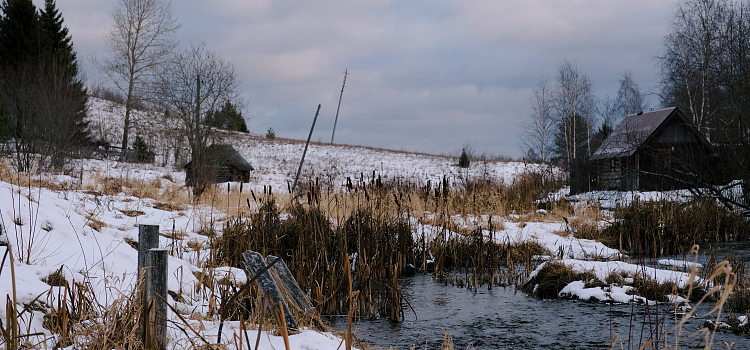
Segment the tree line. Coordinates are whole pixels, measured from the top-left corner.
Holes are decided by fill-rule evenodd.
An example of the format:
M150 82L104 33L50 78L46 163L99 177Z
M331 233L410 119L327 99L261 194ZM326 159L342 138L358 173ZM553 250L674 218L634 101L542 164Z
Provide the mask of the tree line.
M88 142L87 126L85 121L87 96L79 72L77 59L70 36L54 0L46 0L44 9L38 11L30 0L4 0L1 7L3 14L0 18L0 140L5 146L10 145L15 154L14 162L19 169L25 171L31 167L35 153L42 155L54 166L61 166L73 148Z
M122 149L122 158L134 144L132 119L133 109L144 108L163 116L153 119L169 129L166 136L179 148L184 143L195 161L215 138L214 128L247 132L247 126L241 112L242 105L238 79L233 65L207 49L205 44L195 44L180 49L174 37L181 26L172 14L171 3L163 0L117 0L111 12L114 23L105 37L106 54L94 60L95 65L121 95L125 108L121 142L117 146ZM37 10L31 0L4 0L1 7L0 28L0 142L14 154L20 170L27 170L35 159L54 167L61 167L79 148L96 144L86 122L87 93L71 37L54 0L46 0L44 9ZM143 138L136 145L144 149Z
M709 142L712 148L710 172L698 171L699 165L691 163L689 154L679 160L682 171L690 174L695 179L690 189L697 195L718 199L729 205L750 211L750 161L750 0L685 0L677 3L663 41L663 49L654 55L658 65L659 83L654 93L659 99L660 107L678 107L692 124ZM626 72L622 77L616 98L592 102L590 81L573 62L563 61L552 79L543 76L532 88L531 111L523 123L524 139L523 147L530 159L569 166L572 159L590 156L625 115L639 112L644 108L642 96L630 73ZM592 116L597 116L600 123L592 123Z
M568 167L573 159L591 156L601 144L626 115L641 112L644 107L644 100L638 84L634 80L630 71L624 73L620 81L620 85L616 98L600 100L596 98L591 80L574 61L564 60L559 65L553 79L543 74L532 87L532 95L530 99L531 112L522 122L522 146L526 153L524 159L546 163L553 163Z

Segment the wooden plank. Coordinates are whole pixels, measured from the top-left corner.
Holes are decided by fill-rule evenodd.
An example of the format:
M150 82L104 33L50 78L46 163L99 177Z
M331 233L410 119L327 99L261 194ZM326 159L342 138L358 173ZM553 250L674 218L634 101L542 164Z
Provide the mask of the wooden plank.
M296 280L283 260L281 260L271 267L279 278L278 282L283 289L290 295L292 300L287 300L295 303L295 305L306 313L314 313L314 309L304 293L299 286ZM269 264L278 258L274 256L270 255L266 257L266 263Z
M258 277L255 281L262 293L269 296L271 300L266 299L267 305L272 314L274 314L274 304L282 303L286 323L287 327L294 330L298 330L296 323L290 312L288 307L278 287L268 271L266 271ZM256 252L248 250L243 253L243 257L245 260L245 268L248 276L254 276L266 267L266 264L262 256Z

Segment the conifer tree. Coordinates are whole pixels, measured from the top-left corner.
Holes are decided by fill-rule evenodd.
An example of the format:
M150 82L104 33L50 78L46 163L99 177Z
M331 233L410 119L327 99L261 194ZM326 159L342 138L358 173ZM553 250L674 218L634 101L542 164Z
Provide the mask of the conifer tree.
M466 152L464 148L462 151L462 153L459 158L459 167L464 168L468 168L470 164L470 161Z
M31 0L4 0L0 8L4 14L0 18L0 67L6 70L23 62L26 62L39 55L40 41L39 19L36 9Z
M211 112L205 120L206 125L222 129L247 133L249 132L244 119L242 115L231 102L227 101L220 110Z
M41 10L39 15L41 31L41 37L43 41L43 54L50 56L45 58L56 64L64 66L67 71L66 73L72 78L78 77L78 68L76 54L73 49L72 39L68 32L68 28L64 27L62 16L57 9L54 0L45 0L45 9Z
M71 148L89 141L85 116L87 94L78 76L78 68L71 38L63 24L62 16L56 8L54 0L46 0L44 9L38 13L31 0L4 0L0 8L3 12L0 23L0 93L3 115L0 119L0 131L8 131L13 139L21 167L26 168L31 154L39 154L50 157L53 166L62 166Z

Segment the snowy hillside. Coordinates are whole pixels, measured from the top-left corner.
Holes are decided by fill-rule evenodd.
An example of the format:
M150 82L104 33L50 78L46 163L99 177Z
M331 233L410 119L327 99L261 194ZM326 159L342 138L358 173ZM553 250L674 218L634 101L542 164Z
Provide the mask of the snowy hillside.
M136 279L137 252L130 244L138 239L138 225L143 224L160 224L162 236L159 246L170 249L168 287L169 291L181 291L183 300L176 300L170 295L169 304L191 318L190 322L207 338L216 336L216 324L201 318L209 311L212 297L203 292L197 275L206 274L227 278L235 284L242 284L247 278L242 270L225 267L207 268L202 263L208 254L208 237L199 233L212 226L219 229L228 216L218 208L190 202L179 158L175 160L169 146L175 145L156 129L150 130L148 126L160 127L154 114L135 112L133 135L142 135L154 150L163 157L152 164L125 163L103 157L73 160L62 174L43 173L30 176L33 185L29 186L26 175L16 174L8 163L0 163L0 222L2 229L0 241L13 247L15 279L9 268L9 261L5 261L0 276L0 297L15 297L19 305L38 305L32 310L27 310L18 321L31 333L39 332L35 342L52 335L42 324L62 287L50 285L51 276L58 274L69 282L86 282L97 302L105 309L115 300L132 290ZM355 182L362 177L369 180L374 175L383 179L415 184L436 183L445 177L454 185L459 185L467 178L482 178L512 183L514 176L530 168L519 162L474 162L469 169L459 169L454 158L342 145L313 144L309 148L303 170L303 179L319 180L334 189L345 184L348 176ZM304 147L304 141L282 139L269 140L257 135L224 132L223 141L234 146L255 168L248 186L258 191L265 186L272 186L276 193L285 191L289 182L293 181ZM89 121L95 138L111 145L117 145L121 136L123 107L107 101L91 98L89 106ZM290 338L293 349L310 348L337 349L341 339L330 334L304 330ZM282 338L263 331L261 346L283 348ZM223 328L228 340L237 329L236 321ZM170 337L179 339L183 335L172 328ZM5 309L0 307L0 318L5 319Z
M537 165L520 162L473 161L469 169L462 169L457 166L459 158L346 145L334 145L312 142L308 149L300 178L320 181L324 184L336 188L346 183L347 176L354 181L361 178L369 179L380 176L382 180L423 185L430 181L434 184L447 177L451 184L460 184L467 179L486 179L510 184L515 176L525 171L536 170ZM256 188L267 186L286 191L288 181L293 183L305 146L305 141L278 138L270 141L261 135L222 131L217 133L218 142L230 144L256 169L251 174L250 186ZM168 165L173 177L185 181L181 168L190 158L185 144L168 138L175 133L168 131L160 113L135 111L133 115L134 130L130 135L141 135L157 155L155 165ZM89 98L89 119L94 137L116 147L121 143L124 109L122 105L96 98ZM84 162L77 162L78 169L90 170L118 168L120 173L108 173L108 176L122 176L124 172L130 176L151 178L160 177L165 169L157 166L137 166ZM179 149L179 158L174 156L175 149Z

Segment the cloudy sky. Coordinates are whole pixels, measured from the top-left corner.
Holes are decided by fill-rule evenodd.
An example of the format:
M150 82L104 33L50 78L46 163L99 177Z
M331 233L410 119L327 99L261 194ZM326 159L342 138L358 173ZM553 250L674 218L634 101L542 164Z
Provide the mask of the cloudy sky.
M335 142L441 154L459 153L463 143L471 143L477 151L492 155L521 156L518 121L528 114L531 87L543 73L553 77L562 59L572 60L592 80L597 97L615 96L623 73L630 70L644 93L657 92L657 57L677 0L402 0L310 1L288 0L177 0L172 3L174 13L182 25L177 37L182 47L205 42L207 47L233 63L242 83L247 107L244 111L251 132L262 133L271 126L280 137L306 138L318 104L323 104L312 140L330 141L344 70L349 70L336 132ZM107 84L87 58L104 55L104 37L112 23L109 13L115 0L57 0L90 84ZM651 96L648 107L659 107L657 97ZM33 0L39 8L44 0Z

